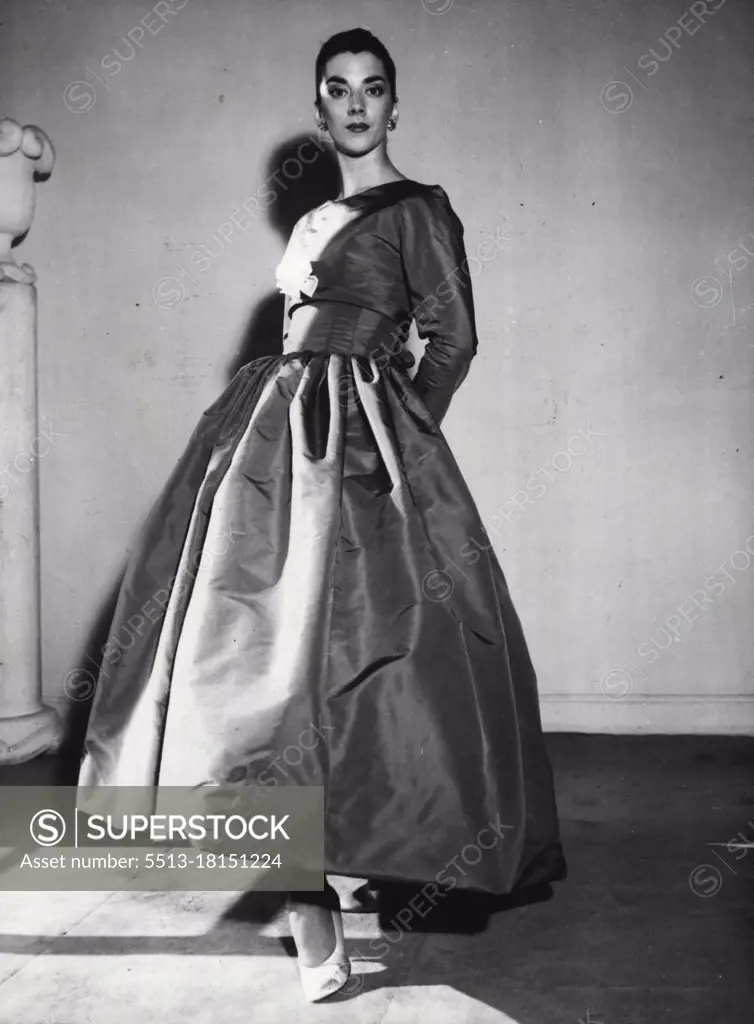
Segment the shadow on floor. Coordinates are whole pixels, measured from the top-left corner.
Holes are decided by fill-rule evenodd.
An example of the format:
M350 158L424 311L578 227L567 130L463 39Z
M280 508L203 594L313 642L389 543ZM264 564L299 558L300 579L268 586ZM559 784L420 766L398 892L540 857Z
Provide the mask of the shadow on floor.
M517 1024L598 1024L700 1024L722 1019L728 1024L750 1024L753 935L754 851L743 844L754 840L754 738L549 735L547 739L555 771L569 877L553 889L497 900L459 895L403 926L397 915L410 896L405 886L383 890L379 937L346 941L355 972L347 991L334 1004L383 988L426 988L429 998L448 988L504 1014ZM290 942L259 934L259 928L274 919L282 905L280 893L259 893L240 896L206 934L196 936L110 935L96 937L7 935L0 937L0 952L29 951L30 942L52 956L182 955L191 956L279 956L292 953ZM39 784L56 774L52 757L0 770L0 784Z

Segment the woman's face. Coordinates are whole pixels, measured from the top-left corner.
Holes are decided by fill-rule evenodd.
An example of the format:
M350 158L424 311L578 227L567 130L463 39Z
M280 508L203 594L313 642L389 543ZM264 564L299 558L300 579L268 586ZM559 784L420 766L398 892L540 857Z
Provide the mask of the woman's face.
M388 120L392 117L397 118L397 106L393 101L385 69L380 59L368 52L337 54L327 62L320 86L320 110L336 149L348 155L357 156L370 152L385 141Z

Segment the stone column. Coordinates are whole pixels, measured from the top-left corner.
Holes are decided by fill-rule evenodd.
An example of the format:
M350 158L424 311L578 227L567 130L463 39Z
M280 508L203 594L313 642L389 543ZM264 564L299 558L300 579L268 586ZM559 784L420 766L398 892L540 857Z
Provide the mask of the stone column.
M49 177L55 161L54 147L44 132L35 125L22 126L10 118L0 119L0 764L20 763L61 745L62 729L58 715L41 701L39 494L38 463L50 442L39 433L37 411L36 275L30 264L17 265L11 248L31 227L35 203L35 182Z
M20 763L58 746L63 732L56 712L42 704L41 697L39 521L38 462L49 442L38 435L36 390L37 368L36 335L36 286L0 280L0 764Z

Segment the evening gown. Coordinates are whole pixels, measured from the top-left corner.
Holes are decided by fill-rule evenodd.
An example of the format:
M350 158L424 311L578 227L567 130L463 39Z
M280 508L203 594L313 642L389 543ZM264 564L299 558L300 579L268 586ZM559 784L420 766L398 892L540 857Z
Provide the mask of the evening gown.
M82 755L79 785L198 786L203 784L316 785L325 787L325 871L377 881L427 882L445 871L462 888L497 894L566 877L551 770L542 732L536 678L508 587L466 483L439 426L478 346L461 223L441 186L401 179L322 205L298 222L278 271L278 287L288 293L287 316L304 314L306 326L284 339L283 352L248 361L203 415L132 549L101 663ZM411 321L427 344L413 380L405 343Z

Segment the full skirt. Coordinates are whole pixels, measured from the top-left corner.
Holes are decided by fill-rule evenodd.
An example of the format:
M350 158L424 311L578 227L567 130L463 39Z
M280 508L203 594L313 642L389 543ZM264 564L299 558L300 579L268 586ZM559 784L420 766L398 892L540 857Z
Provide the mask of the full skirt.
M535 674L507 585L463 476L440 430L401 368L363 356L310 352L258 358L242 368L218 400L204 413L132 550L102 662L88 726L80 785L194 786L202 784L321 785L325 793L326 870L337 874L417 883L452 874L458 887L497 893L565 877L552 775L542 733Z

